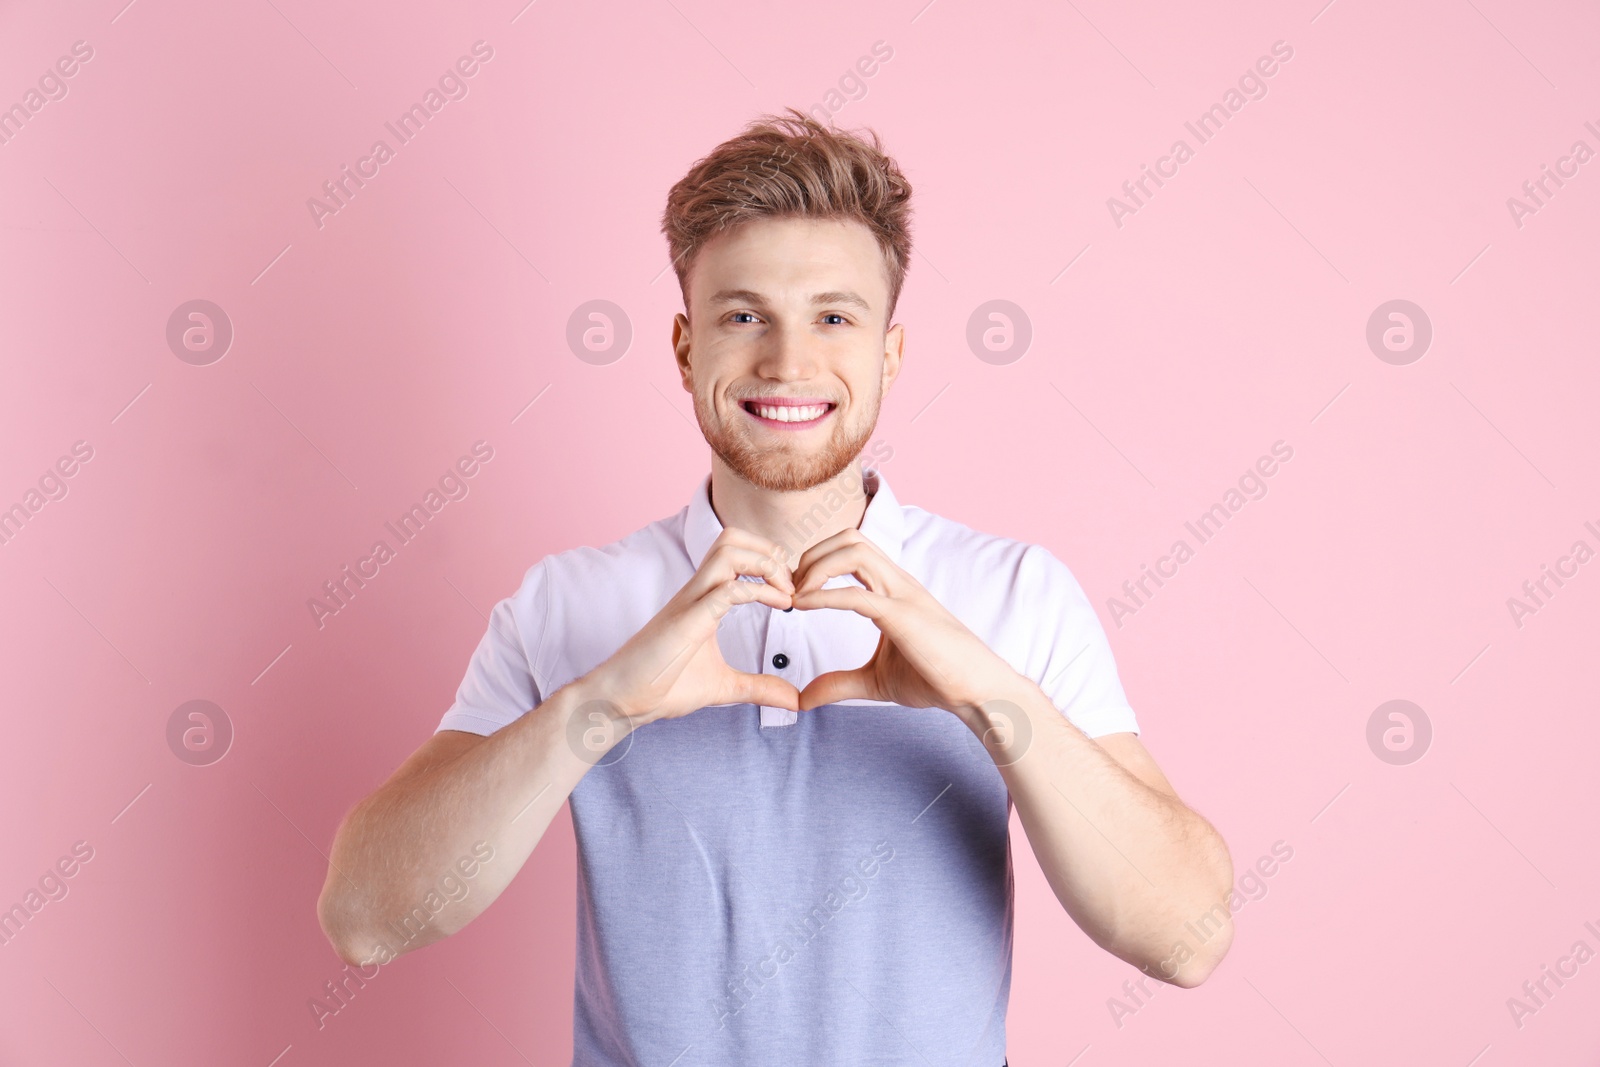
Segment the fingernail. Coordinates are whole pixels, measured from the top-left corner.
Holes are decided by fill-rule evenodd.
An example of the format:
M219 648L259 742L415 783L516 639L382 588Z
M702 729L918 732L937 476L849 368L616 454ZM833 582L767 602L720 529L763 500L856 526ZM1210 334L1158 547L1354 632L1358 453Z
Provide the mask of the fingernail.
M784 609L782 610L785 612L789 612L795 609L791 606Z

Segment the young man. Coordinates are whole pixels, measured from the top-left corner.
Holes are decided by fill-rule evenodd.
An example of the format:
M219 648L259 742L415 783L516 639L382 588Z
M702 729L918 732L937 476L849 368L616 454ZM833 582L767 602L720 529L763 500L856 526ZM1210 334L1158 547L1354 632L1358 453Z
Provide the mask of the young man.
M580 856L574 1065L956 1064L1002 1067L1011 964L1012 892L1008 823L1012 804L1059 902L1096 943L1162 981L1193 987L1213 970L1231 943L1229 851L1213 827L1181 802L1141 743L1103 629L1072 573L1044 548L985 534L896 500L881 472L858 464L906 351L904 326L890 324L909 260L909 184L878 144L821 126L795 110L760 120L697 163L671 191L663 221L686 306L672 328L677 364L713 458L686 508L604 548L578 548L542 559L497 607L439 730L339 827L318 914L334 947L351 964L381 963L461 929L503 891L568 800ZM445 906L426 904L440 873L476 848L475 892Z

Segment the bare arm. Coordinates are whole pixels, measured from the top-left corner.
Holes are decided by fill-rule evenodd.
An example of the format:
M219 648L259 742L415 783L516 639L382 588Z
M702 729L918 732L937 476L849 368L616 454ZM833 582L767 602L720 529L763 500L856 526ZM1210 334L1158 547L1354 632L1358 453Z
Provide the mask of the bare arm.
M790 607L793 588L783 550L772 542L730 527L719 536L687 584L608 660L487 738L455 730L439 731L415 751L388 781L349 812L337 831L318 908L319 923L342 960L360 966L383 962L459 931L496 899L519 871L585 772L632 730L657 719L679 717L705 707L745 703L796 709L799 695L792 684L775 676L737 672L726 666L714 637L721 618L736 604L758 601L779 609ZM470 891L439 908L441 880L454 870ZM456 864L490 855L467 880ZM740 581L739 575L765 576L766 583Z
M1209 822L1182 802L1135 733L1120 733L1091 740L1061 714L1034 683L1019 677L1009 700L989 704L1009 716L1021 712L1028 724L993 721L981 706L962 715L995 756L1033 851L1059 901L1081 928L1104 949L1165 982L1184 987L1199 985L1216 967L1231 946L1233 927L1227 898L1232 888L1232 862L1226 843ZM1020 751L1007 751L1024 738Z
M1222 836L1178 797L1135 735L1127 733L1091 740L1053 705L1050 695L989 648L917 581L857 530L846 530L814 545L800 558L793 600L797 607L850 609L872 620L883 635L871 659L861 667L818 675L800 695L803 710L857 696L912 707L941 708L956 715L984 742L1004 779L1035 855L1062 906L1098 945L1160 979L1179 986L1199 985L1212 971L1231 945L1231 859ZM828 579L849 573L859 580L854 587L825 588Z
M341 958L352 964L387 962L382 945L395 957L458 931L489 906L509 884L589 766L566 742L566 725L585 698L581 680L554 693L538 707L489 737L447 729L426 740L379 789L358 804L343 820L333 843L330 868L318 902L319 922ZM450 872L470 888L464 897L449 902L424 926L417 917L430 916L425 902ZM455 866L464 856L482 861L484 843L492 850L470 880Z

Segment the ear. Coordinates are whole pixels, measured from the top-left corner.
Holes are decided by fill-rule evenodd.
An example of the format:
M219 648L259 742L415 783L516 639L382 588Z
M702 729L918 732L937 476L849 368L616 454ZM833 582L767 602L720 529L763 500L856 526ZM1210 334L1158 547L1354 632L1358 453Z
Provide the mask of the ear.
M884 357L881 386L881 395L886 397L899 374L902 366L905 336L905 327L897 323L886 332L884 343Z
M690 361L690 325L687 316L681 312L674 315L672 334L672 344L683 387L687 392L693 393L692 372Z

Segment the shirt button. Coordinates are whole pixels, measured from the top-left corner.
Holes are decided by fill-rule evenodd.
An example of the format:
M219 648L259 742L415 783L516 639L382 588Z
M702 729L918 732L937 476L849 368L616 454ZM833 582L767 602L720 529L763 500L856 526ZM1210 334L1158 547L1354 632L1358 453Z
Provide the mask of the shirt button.
M779 670L785 669L789 663L789 658L781 652L774 655L771 662L774 667Z

